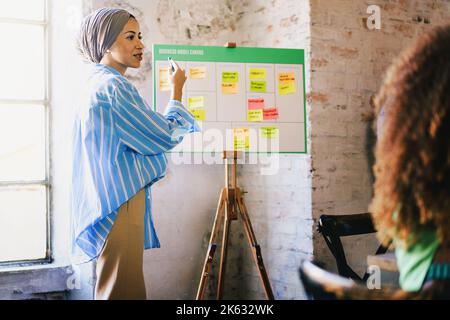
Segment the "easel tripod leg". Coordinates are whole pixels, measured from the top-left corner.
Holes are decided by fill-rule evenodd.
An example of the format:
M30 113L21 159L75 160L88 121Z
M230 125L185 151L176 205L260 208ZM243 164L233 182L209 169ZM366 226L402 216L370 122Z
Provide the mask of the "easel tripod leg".
M258 269L261 280L265 290L266 298L270 300L274 300L274 296L271 287L269 279L264 264L259 244L257 244L256 237L253 230L248 213L247 209L243 200L242 195L240 190L237 190L237 202L239 207L239 211L243 222L247 237L252 253L255 262Z
M228 239L230 227L231 220L229 219L228 212L228 208L226 208L225 211L224 223L224 227L222 241L221 255L220 262L218 278L217 295L217 300L221 300L222 298L224 283L225 272L226 268L227 254Z
M208 249L204 263L196 297L196 300L203 300L206 288L206 283L208 279L210 272L213 259L217 246L216 240L220 229L220 222L223 216L224 211L226 203L225 198L225 190L223 189L220 195L215 218L210 238Z

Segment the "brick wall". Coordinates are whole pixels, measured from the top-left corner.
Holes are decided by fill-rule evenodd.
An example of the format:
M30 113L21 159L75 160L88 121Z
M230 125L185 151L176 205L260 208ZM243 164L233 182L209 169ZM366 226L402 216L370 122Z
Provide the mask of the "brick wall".
M300 299L304 297L298 276L298 268L301 259L310 257L312 253L311 184L309 156L282 156L280 160L280 170L276 176L261 176L260 171L261 166L245 165L238 168L239 185L247 191L245 198L257 240L261 246L264 260L276 299ZM201 5L196 1L180 1L177 7L172 6L170 1L158 1L157 14L160 31L168 43L176 43L210 45L222 45L228 41L236 41L239 46L266 47L309 48L308 38L309 26L308 18L309 2L287 1L216 1L203 1ZM264 299L264 293L249 250L244 230L239 223L233 221L228 252L228 262L225 283L224 298L245 299ZM214 170L207 179L216 178L220 184L213 187L214 192L205 192L202 201L210 203L199 228L203 235L200 248L190 250L199 260L193 263L195 281L190 282L191 289L186 288L183 292L190 292L191 297L195 292L212 225L214 212L220 188L223 184L223 167L205 169L202 165L193 172L206 172ZM184 169L172 167L173 178L163 182L165 191L170 189ZM214 268L209 283L208 291L210 299L215 291L217 278L217 268ZM193 175L191 179L206 180ZM162 188L154 193L163 194ZM160 210L168 205L161 203ZM191 235L188 239L194 239L196 235ZM215 264L219 255L217 252Z
M311 0L311 40L312 56L311 60L312 76L311 81L312 91L310 97L312 108L310 116L312 132L313 200L313 215L315 222L321 214L337 214L365 212L371 199L372 186L366 148L368 144L367 134L370 130L365 115L370 111L369 100L379 87L386 69L396 55L419 35L433 26L450 20L450 2L431 0L426 1L332 0ZM361 273L365 270L365 256L376 249L376 237L355 236L344 241L350 263ZM314 255L325 263L327 267L335 271L335 263L320 235L314 234ZM366 27L367 7L372 4L381 6L381 30L370 30Z

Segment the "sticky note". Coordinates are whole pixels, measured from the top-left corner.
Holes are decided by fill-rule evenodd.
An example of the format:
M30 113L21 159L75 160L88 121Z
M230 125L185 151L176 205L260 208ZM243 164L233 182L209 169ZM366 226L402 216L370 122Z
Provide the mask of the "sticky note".
M222 82L225 83L237 83L239 79L239 77L238 72L222 72Z
M161 92L168 91L172 90L171 89L171 86L169 80L169 71L168 67L163 67L159 69L159 87Z
M283 73L279 73L279 82L295 82L295 73L293 72L281 72Z
M295 72L282 72L278 74L279 82L279 94L282 95L292 94L296 92L295 76Z
M249 129L247 128L237 128L233 130L234 150L237 151L248 151L250 148L250 142Z
M205 104L204 103L204 97L202 96L194 96L188 98L188 108L191 109L204 108Z
M266 92L266 81L256 81L252 80L250 83L250 92Z
M270 107L272 108L267 108L263 110L263 117L265 121L270 120L276 120L280 117L279 116L278 108L274 107Z
M261 130L261 134L262 138L267 139L275 139L279 137L279 128L277 127L262 127Z
M255 110L264 109L265 105L265 100L262 98L250 98L252 99L248 99L248 110Z
M296 87L295 82L280 82L279 85L279 94L282 95L292 94L296 92Z
M160 90L161 92L170 91L171 89L170 84L168 79L166 79L160 78Z
M190 79L202 79L206 78L206 67L191 67L189 71L189 75Z
M250 72L250 77L248 77L252 80L256 79L259 80L265 80L266 78L266 69L264 68L251 68L249 74Z
M247 113L247 120L250 122L262 122L263 120L263 110L261 109L257 110L248 110Z
M168 78L169 76L169 68L167 67L160 67L159 72L160 78Z
M222 94L237 94L238 92L238 84L236 83L222 83Z
M189 109L189 110L197 121L205 121L206 117L206 113L204 108L196 108L192 109Z

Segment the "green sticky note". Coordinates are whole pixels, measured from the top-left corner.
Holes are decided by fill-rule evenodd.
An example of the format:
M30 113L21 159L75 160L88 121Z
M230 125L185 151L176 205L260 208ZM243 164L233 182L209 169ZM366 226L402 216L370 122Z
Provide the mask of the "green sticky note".
M239 78L238 72L222 72L222 83L236 83L238 82Z
M266 78L266 69L262 68L251 68L249 74L250 75L250 79L265 80Z
M266 81L256 81L252 80L250 83L250 92L266 92Z
M269 139L275 139L279 137L279 128L277 127L262 127L261 130L261 134L262 138Z

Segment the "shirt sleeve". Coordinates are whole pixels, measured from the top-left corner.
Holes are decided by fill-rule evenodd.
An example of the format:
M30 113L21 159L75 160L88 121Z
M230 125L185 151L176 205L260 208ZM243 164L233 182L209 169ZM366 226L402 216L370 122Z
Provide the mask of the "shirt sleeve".
M113 85L113 100L112 104L119 141L124 144L136 152L145 155L153 155L169 151L182 142L184 135L188 133L200 131L200 129L192 114L186 110L180 102L173 100L170 101L164 115L153 111L149 108L134 86L126 80L116 79Z

